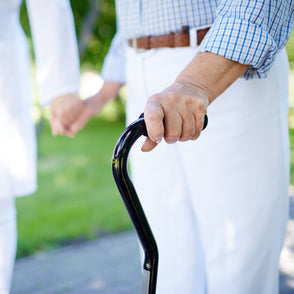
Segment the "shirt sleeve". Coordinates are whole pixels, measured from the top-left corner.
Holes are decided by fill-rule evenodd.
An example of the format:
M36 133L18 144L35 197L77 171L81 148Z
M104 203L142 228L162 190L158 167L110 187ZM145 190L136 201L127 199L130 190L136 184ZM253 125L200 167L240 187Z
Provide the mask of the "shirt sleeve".
M294 25L294 0L220 0L218 6L216 20L204 39L200 46L200 52L208 51L232 60L245 64L252 65L243 76L248 79L256 77L261 78L265 78L277 54L285 45L289 38Z
M111 44L109 51L104 60L104 62L101 75L103 79L103 80L116 82L125 83L126 79L125 72L125 65L126 61L125 60L126 40L121 36L119 32L117 32L114 37Z
M79 91L80 74L79 65L79 57L75 30L71 7L69 0L26 0L33 40L37 71L37 79L39 88L40 104L44 106L49 103L54 97L65 94Z

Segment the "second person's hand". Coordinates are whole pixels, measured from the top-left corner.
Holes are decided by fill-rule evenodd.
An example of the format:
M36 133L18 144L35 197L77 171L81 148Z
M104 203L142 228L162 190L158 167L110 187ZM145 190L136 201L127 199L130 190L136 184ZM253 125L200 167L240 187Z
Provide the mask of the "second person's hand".
M204 121L204 116L207 112L207 108L209 103L208 94L200 88L188 82L181 81L177 81L160 93L150 97L145 108L144 115L148 134L148 138L142 148L142 151L150 151L164 138L167 143L171 144L180 141L196 140L200 136Z
M95 95L83 101L82 100L83 106L81 110L75 118L75 120L71 123L70 130L73 134L75 134L84 127L90 118L98 114L106 103L111 99L117 96L120 89L123 85L122 83L107 81L105 81L101 89Z
M77 117L84 107L83 103L80 99L77 93L68 93L70 94L61 95L56 97L52 100L50 105L51 107L51 121L50 121L52 133L55 136L59 134L66 135L71 137L75 136L71 129L71 124L75 121Z

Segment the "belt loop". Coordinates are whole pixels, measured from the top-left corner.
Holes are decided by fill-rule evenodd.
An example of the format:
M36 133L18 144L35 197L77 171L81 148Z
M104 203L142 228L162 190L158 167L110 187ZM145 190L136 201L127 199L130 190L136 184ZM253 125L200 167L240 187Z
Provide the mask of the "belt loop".
M197 29L195 28L190 28L189 31L190 47L195 48L197 47Z
M133 46L136 50L137 48L137 38L133 38L132 41L132 48Z

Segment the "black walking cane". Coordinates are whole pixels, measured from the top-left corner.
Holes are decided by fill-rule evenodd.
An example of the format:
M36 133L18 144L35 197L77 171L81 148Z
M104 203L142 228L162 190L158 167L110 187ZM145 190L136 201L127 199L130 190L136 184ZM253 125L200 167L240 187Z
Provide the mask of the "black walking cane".
M143 114L139 118L125 129L119 138L114 149L112 161L112 169L114 178L119 191L135 228L145 255L143 266L142 279L142 294L156 294L156 285L158 265L158 251L156 242L146 217L134 187L129 177L127 169L128 157L129 152L132 146L141 135L147 136L147 132ZM207 127L208 120L207 116L205 114L203 129Z

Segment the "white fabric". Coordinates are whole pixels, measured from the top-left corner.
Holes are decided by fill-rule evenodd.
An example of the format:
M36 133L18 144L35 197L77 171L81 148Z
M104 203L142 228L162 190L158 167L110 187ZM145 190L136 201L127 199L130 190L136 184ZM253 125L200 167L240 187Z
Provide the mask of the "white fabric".
M36 188L36 146L34 125L30 113L32 102L30 83L30 59L28 50L27 41L18 20L20 0L0 0L0 66L1 70L0 79L0 198L4 198L12 185L13 192L9 194L18 196L32 193ZM76 43L69 1L65 0L27 0L28 8L34 40L41 93L41 103L45 104L56 95L77 92L79 83L78 57L76 47Z
M65 93L79 92L79 65L78 50L73 18L69 0L26 0L33 38L36 58L37 70L37 75L42 106L48 104L52 98Z
M278 294L278 272L279 256L283 245L288 214L289 159L289 147L287 117L288 107L288 63L286 54L284 49L278 56L267 78L250 80L239 79L209 106L208 113L209 121L208 126L197 141L186 142L169 145L163 142L153 151L149 153L140 152L141 143L136 144L131 154L131 167L134 183L158 243L159 253L158 294L205 294L205 274L206 272L207 294ZM164 49L141 51L127 48L127 81L129 93L127 108L127 119L128 123L136 119L143 111L147 98L172 83L177 75L195 55L195 49L188 48Z
M16 252L17 233L16 232L16 214L13 196L5 199L0 199L0 294L8 294L12 278L14 263Z

